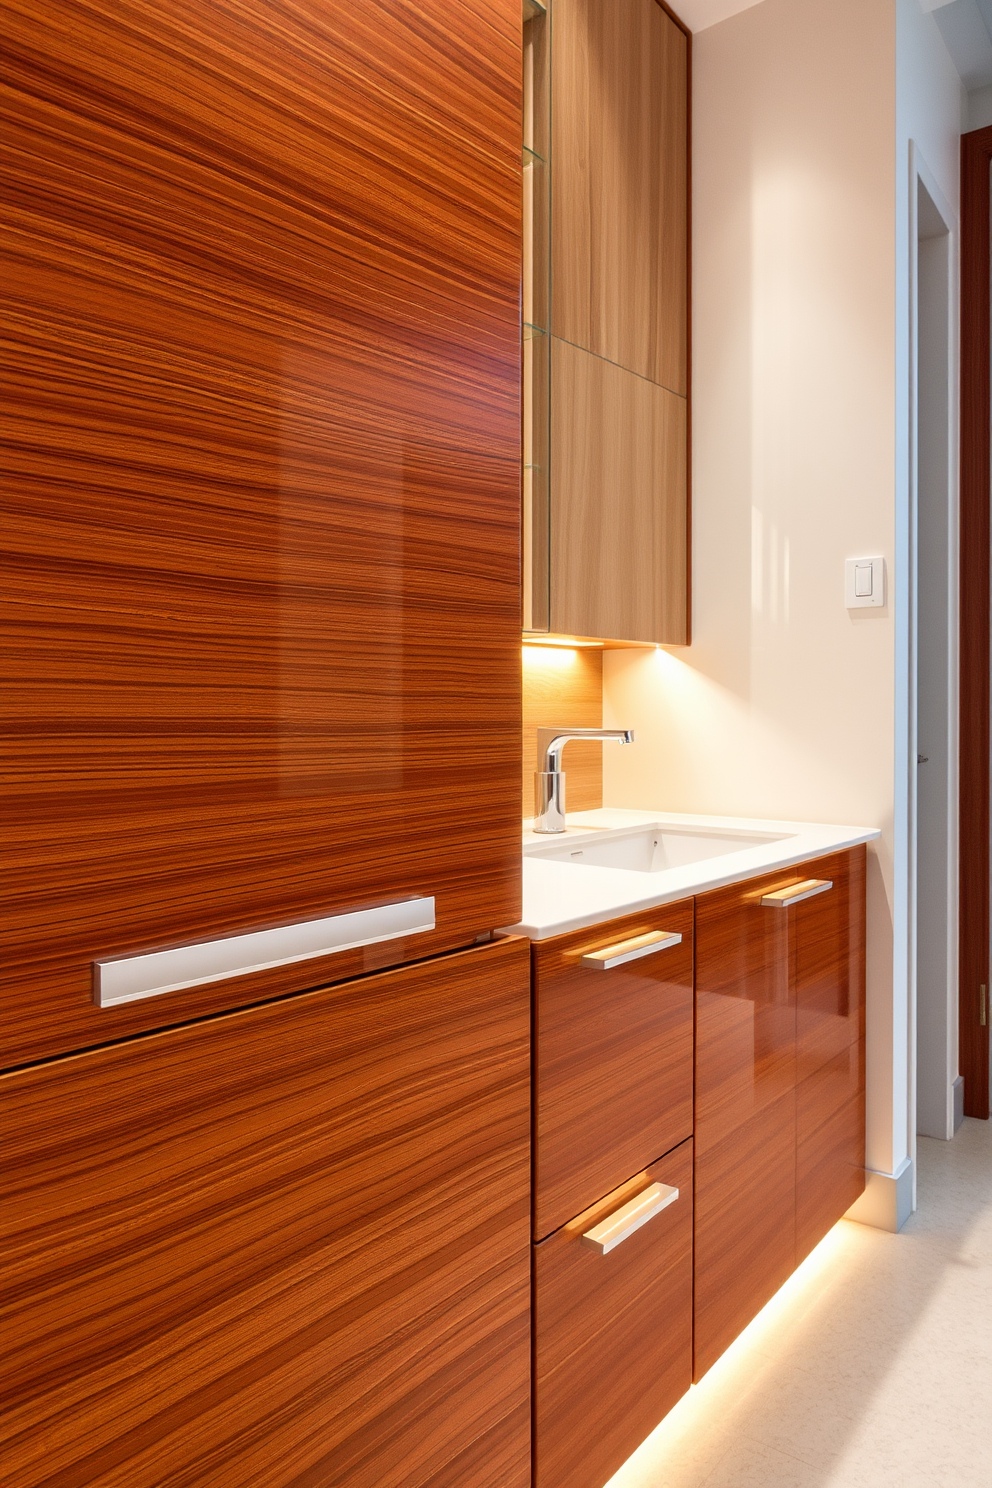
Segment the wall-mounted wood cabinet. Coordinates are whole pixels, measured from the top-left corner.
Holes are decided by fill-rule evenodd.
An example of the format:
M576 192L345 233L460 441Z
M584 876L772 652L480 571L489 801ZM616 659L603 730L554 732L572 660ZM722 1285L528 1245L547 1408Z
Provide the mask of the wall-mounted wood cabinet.
M538 142L551 193L534 211L524 311L534 315L525 362L526 447L525 506L525 628L633 642L682 644L688 640L688 120L689 36L656 0L554 0L546 15L529 22L528 140Z

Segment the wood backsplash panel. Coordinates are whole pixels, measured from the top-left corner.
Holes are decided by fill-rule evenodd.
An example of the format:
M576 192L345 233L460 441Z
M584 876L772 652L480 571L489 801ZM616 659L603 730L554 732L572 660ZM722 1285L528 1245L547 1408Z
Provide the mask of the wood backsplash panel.
M5 386L7 823L4 1065L34 1060L400 960L456 946L519 916L520 145L521 35L519 0L381 0L376 6L212 0L164 8L145 0L12 0L5 17ZM106 1011L91 1005L91 962L416 895L436 896L437 930L414 941L316 960ZM486 809L465 813L466 772Z
M537 768L537 729L544 727L601 727L603 715L603 651L597 648L564 649L525 645L523 669L523 816L532 818L535 808L535 775ZM566 771L566 806L569 811L599 809L602 805L602 753L604 744L575 741L564 746L563 765Z

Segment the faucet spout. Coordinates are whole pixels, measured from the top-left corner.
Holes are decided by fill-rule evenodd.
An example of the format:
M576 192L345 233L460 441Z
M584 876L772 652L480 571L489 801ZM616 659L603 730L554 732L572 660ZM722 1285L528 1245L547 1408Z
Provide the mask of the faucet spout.
M557 729L545 728L538 730L538 752L540 768L536 776L537 788L536 811L533 830L538 833L560 833L565 831L565 773L561 768L561 756L566 743L572 740L592 739L604 741L614 740L622 744L634 743L633 729L599 729L589 728Z

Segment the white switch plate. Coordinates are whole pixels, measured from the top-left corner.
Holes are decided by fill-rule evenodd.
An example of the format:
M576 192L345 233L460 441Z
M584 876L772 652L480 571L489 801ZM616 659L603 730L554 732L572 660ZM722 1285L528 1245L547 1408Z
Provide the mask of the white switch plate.
M885 605L885 562L882 556L847 559L845 565L845 602L847 608L878 607Z

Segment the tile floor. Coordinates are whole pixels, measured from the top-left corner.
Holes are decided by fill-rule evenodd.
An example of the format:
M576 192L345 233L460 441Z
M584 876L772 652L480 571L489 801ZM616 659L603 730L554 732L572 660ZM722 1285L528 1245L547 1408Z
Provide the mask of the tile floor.
M918 1139L918 1209L898 1236L842 1220L698 1386L694 1387L611 1481L609 1488L891 1488L992 1488L992 1123L967 1120L952 1143Z

